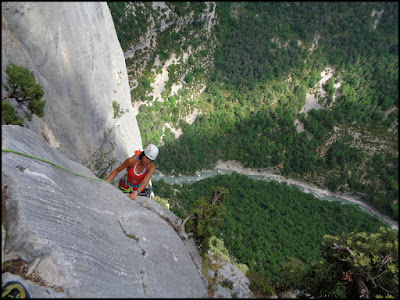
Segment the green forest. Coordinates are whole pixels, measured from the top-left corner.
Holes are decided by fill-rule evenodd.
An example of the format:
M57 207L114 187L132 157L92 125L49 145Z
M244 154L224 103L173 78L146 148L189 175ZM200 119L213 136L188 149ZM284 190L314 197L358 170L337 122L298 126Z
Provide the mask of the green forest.
M321 260L320 247L325 234L337 236L344 232L376 232L380 226L388 226L376 217L365 212L355 205L349 205L334 201L321 200L310 194L303 193L299 188L278 183L274 181L269 182L257 181L246 176L235 173L231 175L221 175L196 182L192 184L174 185L167 184L162 181L154 181L153 186L159 196L169 199L171 206L170 210L183 219L189 214L191 205L199 198L209 195L213 186L221 186L230 191L225 199L226 211L221 225L213 229L214 235L223 240L230 253L242 263L253 267L256 271L264 273L272 280L276 280L282 263L291 258L296 258L305 263L315 262Z
M284 176L302 179L334 191L349 191L357 194L384 214L398 220L398 138L397 134L398 106L398 3L391 2L217 2L215 10L217 21L209 38L203 30L205 22L198 16L206 9L204 3L166 2L168 8L178 16L193 12L198 18L184 26L174 25L171 14L168 20L172 25L159 33L155 51L138 80L139 84L132 92L132 101L144 101L153 105L141 105L137 118L144 143L159 144L163 135L157 167L166 174L172 173L191 174L198 170L212 168L219 159L240 161L245 167L258 168L278 167ZM149 94L154 77L160 70L151 67L156 54L163 61L171 57L172 53L179 55L190 47L192 54L186 63L168 66L169 78L162 96L164 101L154 101ZM327 108L310 111L307 115L299 112L305 103L307 92L321 80L320 73L328 67L335 69L334 75L324 86L326 97L320 100ZM130 32L125 23L136 29L131 35L132 44L149 25L138 17L148 17L148 3L136 7L136 22L120 22L116 27L123 49L130 43L120 34ZM112 2L108 5L115 20L121 14L123 3ZM203 111L192 125L183 120L194 108ZM163 126L168 122L183 130L183 135L176 139L170 129ZM185 84L180 92L171 95L171 86L181 80ZM372 10L383 11L375 30L373 26L378 16L371 17ZM206 87L195 99L190 97L198 88L199 82ZM296 118L304 124L304 132L298 132L295 125ZM317 36L319 46L309 51ZM211 58L215 64L211 69L205 62ZM334 127L341 128L341 135L335 135ZM354 137L354 132L362 135L361 142ZM134 64L134 58L128 58L128 67ZM337 92L334 86L337 82L342 84ZM161 13L166 8L157 10L156 14Z

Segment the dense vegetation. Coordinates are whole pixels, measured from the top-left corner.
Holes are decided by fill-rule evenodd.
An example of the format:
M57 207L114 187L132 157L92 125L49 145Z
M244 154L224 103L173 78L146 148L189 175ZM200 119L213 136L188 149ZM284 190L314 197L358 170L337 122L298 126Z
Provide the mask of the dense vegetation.
M217 26L219 46L215 52L215 72L199 102L203 99L212 107L211 111L198 117L193 125L181 124L184 134L178 140L168 139L160 154L160 167L166 172L192 173L199 169L213 166L218 159L240 161L247 167L264 167L281 166L284 175L303 177L334 190L349 190L361 193L366 200L391 217L398 219L398 185L397 132L391 130L397 120L397 109L386 120L383 113L398 104L397 3L385 3L379 8L377 4L331 3L295 3L241 3L240 9L234 6L240 4L218 3L217 8L221 20ZM339 96L331 108L310 112L307 117L298 113L305 102L306 91L320 80L320 73L327 65L336 68L336 74L325 87L329 98L333 91L332 83L341 82L342 86ZM348 130L334 145L326 142L334 135L333 126L351 129L369 136L362 145L355 146L354 136ZM314 52L308 51L292 41L302 40L306 44L311 44L317 31L320 35L319 46ZM376 30L371 30L374 19L369 16L373 8L385 10ZM382 140L389 144L384 151L367 151L379 145L372 140ZM304 122L305 132L297 132L294 124L296 117ZM289 41L289 47L280 47L270 40L277 36L282 42ZM234 8L241 12L236 19L228 12ZM286 84L281 83L291 73L292 81ZM328 147L325 156L318 154L322 147ZM374 164L377 155L383 160L381 164Z
M147 27L149 24L149 14L145 12L147 11L152 4L148 2L143 2L143 7L142 5L138 6L138 9L133 10L131 5L127 5L126 6L127 2L107 2L108 5L113 18L118 38L122 49L126 50L131 43L137 40L146 33Z
M343 232L376 232L379 226L387 226L377 218L370 215L354 205L344 205L338 202L321 201L310 194L303 193L296 187L283 185L274 181L268 182L257 181L242 175L235 174L231 175L221 175L191 184L185 184L181 187L176 185L170 185L160 181L153 182L154 188L161 197L169 199L171 206L170 210L182 218L186 217L191 210L191 206L199 198L209 196L213 186L220 186L225 188L230 192L225 198L226 213L223 217L223 223L213 228L214 235L223 240L226 247L234 257L254 270L265 274L272 279L276 279L281 263L292 257L300 260L305 263L317 262L322 258L319 250L324 234L339 235ZM173 191L179 189L179 193Z
M192 173L200 169L211 168L218 159L240 161L247 167L265 168L278 166L284 175L302 178L334 191L345 190L356 192L382 212L398 220L398 151L397 122L398 104L398 4L394 2L378 3L374 2L354 3L333 2L309 3L218 2L216 8L218 19L214 32L216 42L202 30L205 24L199 13L206 10L205 4L182 2L166 2L171 12L167 21L171 25L159 33L158 46L153 52L163 61L190 49L193 53L185 63L173 64L168 67L169 79L162 94L163 103L147 95L152 91L151 84L161 69L153 67L154 57L146 65L137 87L132 92L132 99L146 101L152 105L141 105L138 117L144 144L151 142L158 144L163 139L158 166L165 172ZM326 98L319 100L330 109L312 110L306 115L300 111L304 104L306 93L321 80L320 73L327 67L333 68L336 74L325 84ZM127 13L127 19L119 18L124 3L109 3L118 31L129 32L131 14ZM180 27L172 20L194 11L194 21ZM195 109L203 112L191 126L182 119ZM184 134L177 140L169 128L163 128L167 122L182 129ZM149 4L135 5L138 16L148 15ZM171 95L171 86L179 82L185 83L180 92ZM372 29L377 16L371 17L372 10L383 11L377 27ZM305 131L298 132L294 123L297 118L304 124ZM213 53L215 66L212 70L205 63ZM199 82L207 87L200 95L196 95ZM128 58L130 69L135 69L134 59ZM362 136L361 143L353 137L355 133ZM338 93L334 86L335 82L342 84ZM160 15L166 8L156 11L154 15ZM333 130L340 127L340 135ZM315 50L309 50L314 42ZM142 52L134 55L141 58ZM196 102L191 98L194 93Z
M328 295L333 298L349 299L354 298L398 298L398 231L381 227L377 233L344 233L339 236L325 235L321 250L323 260L307 266L294 258L285 263L280 271L280 278L276 289L283 291L290 289L299 291L299 297L324 298Z
M168 24L176 22L176 19L162 15L168 9L158 7L158 10L153 10L152 2L106 2L109 8L114 21L117 34L121 47L124 51L128 50L130 46L134 45L140 38L145 35L151 24L150 16L150 12L152 12L155 23L155 30L160 30L162 20ZM193 2L189 4L188 2L165 2L168 8L172 10L177 18L179 18L193 12L195 21L194 26L199 26L197 22L199 15L206 6L203 2ZM160 51L165 51L163 55L168 57L168 49L164 49Z

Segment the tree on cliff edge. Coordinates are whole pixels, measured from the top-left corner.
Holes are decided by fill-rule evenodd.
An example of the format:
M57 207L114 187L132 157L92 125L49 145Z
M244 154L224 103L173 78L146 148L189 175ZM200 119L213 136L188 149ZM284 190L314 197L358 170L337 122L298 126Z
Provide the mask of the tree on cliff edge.
M35 114L41 118L44 116L44 109L46 101L42 99L44 91L41 85L36 82L35 77L29 70L23 67L16 65L10 62L6 67L5 72L7 76L7 83L3 85L8 93L7 98L14 98L19 105L25 103L28 107L31 113Z
M380 227L379 232L368 234L364 232L358 233L343 233L340 237L325 235L322 250L324 260L305 268L292 261L287 262L281 271L279 290L284 291L290 289L300 291L303 296L307 295L317 298L323 297L344 298L398 298L398 232L388 228Z
M222 221L221 216L225 213L226 209L224 201L225 196L230 192L225 187L213 187L213 195L202 197L192 204L190 213L183 223L183 227L187 221L186 232L192 232L197 246L201 252L206 251L209 240L213 234L212 233L211 228Z

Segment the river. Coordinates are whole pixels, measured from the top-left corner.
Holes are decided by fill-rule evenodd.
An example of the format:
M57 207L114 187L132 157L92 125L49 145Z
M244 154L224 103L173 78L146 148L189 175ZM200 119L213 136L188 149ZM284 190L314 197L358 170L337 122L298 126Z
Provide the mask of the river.
M322 200L333 201L339 201L343 203L357 205L364 211L372 215L375 215L388 224L394 229L398 230L398 222L381 213L365 202L359 197L346 193L335 193L321 189L311 184L297 180L286 178L278 174L274 171L268 170L259 171L254 169L244 168L239 162L229 161L228 162L218 161L215 169L198 171L195 175L165 175L157 171L153 174L152 179L154 181L164 180L167 184L176 184L191 183L220 175L229 175L235 172L245 175L255 180L269 181L274 180L280 183L285 183L296 186L306 193L310 193Z

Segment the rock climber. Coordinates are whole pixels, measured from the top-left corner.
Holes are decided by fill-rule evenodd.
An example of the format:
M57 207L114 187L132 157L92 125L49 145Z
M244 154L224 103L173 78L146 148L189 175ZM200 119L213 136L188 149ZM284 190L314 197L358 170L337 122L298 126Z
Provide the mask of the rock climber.
M153 144L149 144L142 152L136 152L135 155L125 160L120 166L113 170L106 180L107 182L111 182L122 170L127 169L126 174L120 179L119 183L119 187L124 193L129 193L129 197L134 201L138 195L146 191L144 190L151 191L148 184L156 168L153 162L157 157L159 152L158 147Z

